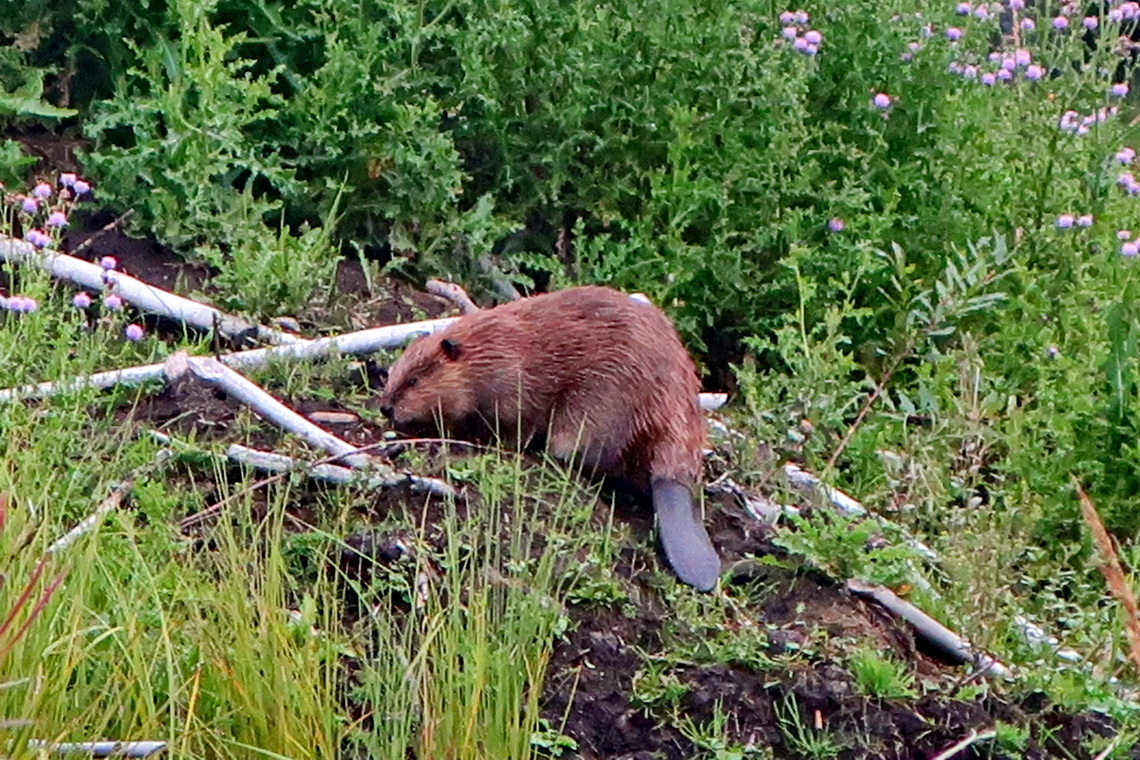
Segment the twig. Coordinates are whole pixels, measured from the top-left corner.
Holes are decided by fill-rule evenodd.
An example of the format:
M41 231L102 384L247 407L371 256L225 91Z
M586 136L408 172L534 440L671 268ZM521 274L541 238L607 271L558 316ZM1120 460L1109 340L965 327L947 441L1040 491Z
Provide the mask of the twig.
M436 279L429 279L425 285L425 290L429 293L445 299L451 302L465 315L480 311L480 307L473 302L463 288L455 283L451 283Z
M82 536L97 527L105 518L108 514L120 506L124 497L130 490L132 486L130 480L113 485L111 492L95 510L92 514L79 523L63 536L51 544L46 551L52 553L65 550L77 541Z
M179 529L185 530L205 520L221 511L225 506L245 494L278 482L289 476L290 472L280 472L255 481L236 493L230 495L198 512L183 518L179 523ZM398 441L407 444L430 443L440 443L450 445L459 445L488 450L490 447L461 440L417 438ZM151 430L149 434L166 445L174 444L173 440L164 433ZM358 448L362 453L389 446L391 442L383 441ZM311 466L318 466L334 462L336 457L330 456L307 463Z
M306 342L237 352L220 356L218 360L227 366L237 369L245 369L263 366L273 359L313 360L338 353L351 355L372 353L378 350L399 347L413 335L435 331L453 322L456 318L448 318L392 325L327 337ZM81 388L110 388L121 384L132 385L163 378L163 364L153 364L74 377L65 380L0 390L0 403L18 399L46 397Z
M1140 617L1136 597L1126 578L1111 539L1101 520L1093 503L1084 490L1075 475L1071 477L1080 501L1082 514L1091 531L1094 544L1101 559L1100 568L1112 595L1125 610L1125 627L1130 646L1130 652L1138 673L1140 673Z
M894 615L908 622L924 638L950 658L961 663L969 662L988 674L1003 677L1011 673L1002 663L987 654L975 651L969 642L908 602L902 599L886 587L850 578L846 583L847 589L853 593L872 599Z
M977 742L990 740L996 737L996 731L991 728L979 732L975 730L965 737L929 759L931 760L948 760L957 755Z
M140 309L162 315L205 330L210 330L216 321L225 336L236 339L254 330L258 338L264 342L277 345L308 342L304 339L261 325L255 325L196 301L179 296L120 272L107 272L100 265L49 249L38 250L25 241L0 235L0 259L45 270L54 277L68 280L95 290L102 290L106 283L127 302Z
M31 750L47 751L56 754L82 754L92 757L106 757L117 756L137 758L148 757L165 749L167 741L126 741L54 742L33 739L28 741L27 747Z
M848 427L839 444L828 460L825 467L826 472L832 472L838 459L850 442L854 434L861 425L872 407L892 377L904 358L910 354L909 350L895 356L893 360L884 373L880 381L876 383L872 392L865 401L855 419Z
M135 213L135 209L131 208L104 226L99 230L91 234L78 245L73 251L73 255L83 251L91 245L98 239L107 233L117 228Z
M817 477L793 463L786 463L782 468L784 476L790 485L797 490L810 496L821 495L842 513L848 516L862 516L868 513L866 508L859 502L845 493L826 484Z
M698 397L701 408L707 411L713 411L719 409L727 402L728 393L700 393Z
M379 469L372 467L360 471L328 463L311 463L278 453L258 450L232 443L227 449L226 456L233 462L272 472L284 473L302 471L314 478L340 484L361 483L367 488L378 489L408 484L414 492L428 493L441 498L454 498L456 494L455 488L438 479L399 473L385 468Z

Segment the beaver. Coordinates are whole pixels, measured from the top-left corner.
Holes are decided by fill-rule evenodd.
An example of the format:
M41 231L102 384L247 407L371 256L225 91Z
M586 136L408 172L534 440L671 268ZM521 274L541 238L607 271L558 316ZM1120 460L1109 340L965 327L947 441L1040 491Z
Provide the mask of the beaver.
M699 385L695 367L667 316L648 303L607 287L585 286L529 297L464 316L444 329L413 341L391 368L378 405L397 430L409 433L435 428L459 438L478 440L492 435L528 449L543 448L560 461L572 460L599 476L616 477L651 496L664 553L679 579L700 590L712 590L720 574L720 562L695 508L691 491L700 474L706 424L698 403Z

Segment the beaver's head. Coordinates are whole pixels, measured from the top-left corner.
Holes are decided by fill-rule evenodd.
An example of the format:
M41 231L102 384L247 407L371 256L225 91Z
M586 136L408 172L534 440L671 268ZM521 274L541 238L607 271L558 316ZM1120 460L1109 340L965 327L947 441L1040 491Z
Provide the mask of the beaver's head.
M475 394L474 385L464 367L462 345L453 337L448 337L448 329L418 339L411 343L400 358L389 369L388 379L379 401L382 413L391 420L395 428L403 432L424 432L430 430L450 430L475 412Z

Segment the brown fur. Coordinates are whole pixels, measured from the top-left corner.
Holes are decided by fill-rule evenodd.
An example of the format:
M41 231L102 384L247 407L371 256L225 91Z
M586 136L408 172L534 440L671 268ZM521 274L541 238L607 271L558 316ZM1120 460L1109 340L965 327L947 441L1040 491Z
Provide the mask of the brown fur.
M677 481L687 490L699 477L706 426L698 403L699 383L694 366L667 317L655 307L608 288L588 286L536 296L464 316L445 329L414 341L392 368L380 404L397 429L408 432L440 427L460 437L480 437L492 433L527 448L543 442L547 450L560 459L574 458L598 474L623 477L646 492L657 481ZM698 530L711 553L703 528L696 521L684 531Z

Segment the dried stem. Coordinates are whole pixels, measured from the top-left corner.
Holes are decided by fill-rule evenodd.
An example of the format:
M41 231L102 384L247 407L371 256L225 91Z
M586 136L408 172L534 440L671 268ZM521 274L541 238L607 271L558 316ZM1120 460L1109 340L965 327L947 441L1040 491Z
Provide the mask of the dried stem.
M1083 489L1075 475L1071 477L1079 498L1083 517L1090 529L1095 547L1101 559L1100 570L1104 576L1110 592L1125 611L1125 627L1130 646L1130 652L1138 673L1140 673L1140 619L1136 597L1127 580L1111 538L1106 530L1092 501Z

